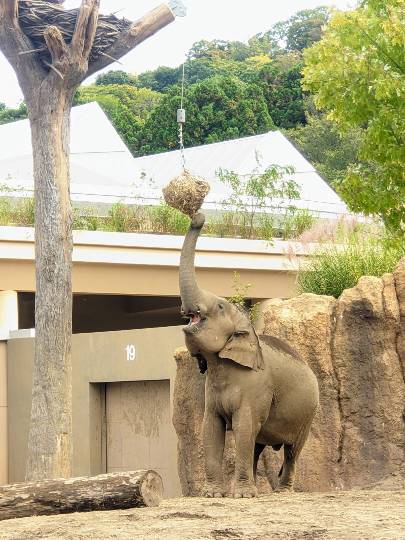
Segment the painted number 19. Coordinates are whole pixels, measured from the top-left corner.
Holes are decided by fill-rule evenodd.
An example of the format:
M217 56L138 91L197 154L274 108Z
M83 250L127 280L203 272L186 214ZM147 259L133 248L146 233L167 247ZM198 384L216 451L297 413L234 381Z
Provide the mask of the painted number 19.
M134 345L132 344L125 346L127 361L134 361L136 357L136 350Z

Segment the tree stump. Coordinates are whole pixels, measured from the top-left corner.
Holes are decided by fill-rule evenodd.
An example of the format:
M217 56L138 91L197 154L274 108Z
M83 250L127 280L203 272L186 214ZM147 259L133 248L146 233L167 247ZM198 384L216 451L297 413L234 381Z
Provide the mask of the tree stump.
M67 479L59 479L8 485L0 487L0 521L10 519L38 515L45 515L103 510L126 509L136 507L159 506L163 493L163 483L159 474L151 470L139 470L141 471L105 474L93 477L82 477Z

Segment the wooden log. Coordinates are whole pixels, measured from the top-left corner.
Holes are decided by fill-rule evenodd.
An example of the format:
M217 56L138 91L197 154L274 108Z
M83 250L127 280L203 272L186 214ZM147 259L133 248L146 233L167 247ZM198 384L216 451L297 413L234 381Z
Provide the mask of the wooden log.
M99 476L49 480L0 486L0 521L10 519L38 515L45 515L102 510L124 509L136 507L159 506L163 493L163 483L159 474L151 470L140 470L140 471L104 474Z

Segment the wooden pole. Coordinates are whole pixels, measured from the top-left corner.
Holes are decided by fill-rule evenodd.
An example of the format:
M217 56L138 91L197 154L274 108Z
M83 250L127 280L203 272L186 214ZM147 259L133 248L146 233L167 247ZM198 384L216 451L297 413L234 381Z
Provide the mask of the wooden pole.
M159 474L152 470L140 470L138 471L106 474L93 477L81 477L69 479L60 479L0 486L0 521L10 519L38 515L46 515L103 510L125 509L137 507L147 507L158 506L162 498L163 492L163 483Z

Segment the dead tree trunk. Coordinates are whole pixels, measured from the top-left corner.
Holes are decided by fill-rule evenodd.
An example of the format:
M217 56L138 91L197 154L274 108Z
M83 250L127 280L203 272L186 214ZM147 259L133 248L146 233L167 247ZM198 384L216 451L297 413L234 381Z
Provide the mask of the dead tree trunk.
M153 470L108 474L91 477L75 478L68 480L61 479L32 483L7 485L0 487L0 520L18 518L36 515L45 515L103 510L125 509L129 508L158 506L162 498L163 492L163 484L160 475Z
M71 212L69 190L69 119L74 93L82 81L89 75L105 67L121 57L147 38L174 20L174 12L166 5L160 6L121 32L113 44L93 61L89 62L97 29L99 0L82 0L71 41L67 44L60 29L52 25L45 28L44 37L52 61L44 63L19 24L19 0L0 0L0 49L15 70L26 101L31 126L34 164L36 249L36 330L33 393L26 479L33 480L56 477L69 477L71 473L72 442L71 437L71 356L72 296L71 273L72 259Z
M44 99L40 94L30 108L30 116L34 164L36 225L35 230L36 288L36 300L35 321L36 335L31 424L26 474L27 480L70 476L72 423L71 414L71 368L72 292L71 274L72 264L72 216L69 192L69 122L72 95L62 95L59 89L47 89L48 102L41 110Z

